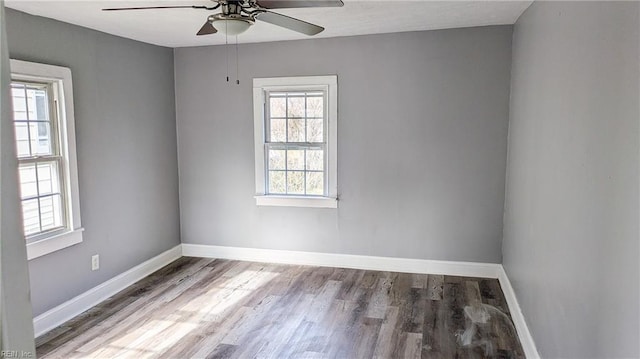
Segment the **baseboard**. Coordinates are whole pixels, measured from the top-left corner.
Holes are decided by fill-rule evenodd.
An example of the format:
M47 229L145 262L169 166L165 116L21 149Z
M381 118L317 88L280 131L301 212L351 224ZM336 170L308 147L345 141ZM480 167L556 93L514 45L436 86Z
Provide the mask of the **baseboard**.
M191 244L182 244L183 256L228 259L261 262L347 268L369 270L387 271L412 273L435 274L492 278L498 278L502 265L491 263L465 262L431 260L355 255L264 249L218 246Z
M508 306L510 311L510 313L523 348L526 358L531 359L539 359L540 357L536 347L535 343L526 323L525 319L518 302L515 293L504 268L501 265L498 278Z
M34 331L36 337L40 336L98 304L150 274L178 259L182 256L182 249L180 244L168 250L109 280L34 318Z

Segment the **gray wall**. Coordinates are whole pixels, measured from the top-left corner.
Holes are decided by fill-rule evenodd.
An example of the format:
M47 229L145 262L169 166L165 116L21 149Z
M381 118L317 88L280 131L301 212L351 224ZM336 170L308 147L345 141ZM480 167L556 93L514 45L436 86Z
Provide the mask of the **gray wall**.
M447 260L500 262L511 54L511 26L490 27L241 45L239 49L240 85L225 82L225 46L175 49L175 62L182 241L186 243ZM338 108L338 189L340 200L338 209L259 207L255 206L252 79L256 77L318 75L337 74L339 83ZM235 79L234 51L230 48L231 78Z
M179 216L173 64L173 50L125 39L48 19L28 15L7 9L9 51L12 58L69 67L73 77L80 197L84 235L84 243L29 261L34 315L39 314L179 244ZM92 254L100 254L100 270L92 273L90 264Z
M514 30L507 190L503 253L504 265L511 280L541 355L546 358L586 358L639 357L639 280L638 213L639 57L639 3L576 3L536 2L519 18Z

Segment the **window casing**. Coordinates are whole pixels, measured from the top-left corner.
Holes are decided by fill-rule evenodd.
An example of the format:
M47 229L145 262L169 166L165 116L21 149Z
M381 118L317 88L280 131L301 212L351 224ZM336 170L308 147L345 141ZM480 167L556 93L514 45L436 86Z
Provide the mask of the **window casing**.
M254 115L256 162L256 204L263 205L337 208L337 203L337 76L314 76L312 77L270 78L254 79Z
M78 193L71 73L67 68L15 60L11 60L12 79L11 90L21 198L22 215L28 259L32 259L82 242L82 232Z

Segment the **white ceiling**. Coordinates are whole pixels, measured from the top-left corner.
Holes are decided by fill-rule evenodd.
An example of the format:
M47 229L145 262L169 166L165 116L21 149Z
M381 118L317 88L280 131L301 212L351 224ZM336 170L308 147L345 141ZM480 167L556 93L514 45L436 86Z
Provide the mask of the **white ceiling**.
M419 0L409 1L389 0L383 1L361 0L343 0L345 5L340 8L284 9L274 11L325 27L325 31L313 37L333 37L382 33L507 24L512 24L533 1L437 1ZM104 1L82 0L63 1L53 0L5 0L6 7L41 16L46 17L153 44L171 47L180 47L224 44L226 38L221 33L205 36L194 36L209 14L219 12L195 9L170 9L108 12L100 11L106 7L153 6L162 5L211 5L211 0L144 0L132 1L114 0ZM238 42L243 43L303 39L310 37L259 21L246 32L238 36Z

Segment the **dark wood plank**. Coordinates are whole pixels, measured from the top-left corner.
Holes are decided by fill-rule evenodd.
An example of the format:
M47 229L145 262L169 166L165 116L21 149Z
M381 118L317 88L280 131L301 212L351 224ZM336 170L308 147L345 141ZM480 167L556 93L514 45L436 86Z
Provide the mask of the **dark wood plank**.
M337 299L346 300L352 300L356 294L359 288L358 284L362 281L365 271L361 271L352 269L348 269L346 274L342 280L342 285L340 289L336 296Z
M481 293L483 302L498 308L505 313L510 313L503 292L499 283L497 280L486 279L482 279L477 282L479 282L479 286Z
M446 353L446 357L468 358L468 351L460 346L457 342L456 336L463 332L465 328L464 304L464 298L463 277L455 277L445 276L445 282L443 290L443 298L444 306L440 308L439 317L441 317L445 324L439 328L440 334L441 347L443 350L443 354Z
M425 311L423 323L422 340L422 357L427 358L438 358L442 357L441 352L441 346L442 342L439 337L440 335L439 327L444 325L440 312L444 312L439 309L442 305L442 301L438 300L426 300L425 305Z

